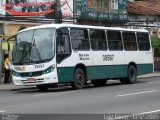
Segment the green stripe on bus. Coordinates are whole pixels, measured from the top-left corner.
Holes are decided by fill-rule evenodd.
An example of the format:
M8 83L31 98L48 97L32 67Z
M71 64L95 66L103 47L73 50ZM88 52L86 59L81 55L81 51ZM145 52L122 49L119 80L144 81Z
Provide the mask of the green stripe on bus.
M126 73L127 69L127 65L110 65L108 66L102 66L88 67L88 79L100 79L111 78L115 77L113 78L122 77L128 76L127 75L127 71Z
M74 81L73 80L74 67L60 67L57 69L58 77L58 81L61 83Z
M144 75L142 74L152 73L153 71L153 64L139 64L141 65L137 65L138 75Z
M105 66L90 66L86 67L87 69L87 79L89 80L110 78L114 78L127 77L127 73L128 65L107 65ZM59 67L57 73L58 71L58 80L60 83L71 82L73 81L74 67ZM138 75L146 74L148 73L152 73L153 71L153 64L139 64L138 66L137 64Z

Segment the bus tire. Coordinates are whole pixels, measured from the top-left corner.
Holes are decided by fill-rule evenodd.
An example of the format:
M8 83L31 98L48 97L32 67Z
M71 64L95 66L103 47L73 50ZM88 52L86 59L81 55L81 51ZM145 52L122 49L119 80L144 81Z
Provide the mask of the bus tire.
M128 72L127 83L130 84L136 83L137 79L137 70L135 66L134 65L130 65L128 69Z
M100 80L102 79L98 80L92 80L91 82L94 86L98 87L103 86L105 86L107 82L108 81L104 79Z
M41 91L43 92L48 90L49 86L50 85L37 85L36 87Z
M72 88L75 89L82 89L84 87L86 80L84 72L81 68L77 68L76 70L75 68L74 76L74 80L71 85L72 85Z

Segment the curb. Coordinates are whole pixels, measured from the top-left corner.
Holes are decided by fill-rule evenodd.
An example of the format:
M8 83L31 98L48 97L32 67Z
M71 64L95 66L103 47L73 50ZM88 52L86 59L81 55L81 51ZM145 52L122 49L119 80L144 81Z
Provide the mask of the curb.
M23 90L31 89L35 89L37 87L31 86L17 86L13 84L6 85L2 84L1 86L0 84L0 91L15 91L22 90L25 89Z
M155 75L150 74L146 75L148 74L144 75L141 75L136 78L141 79L151 78L160 77L160 73L155 73Z

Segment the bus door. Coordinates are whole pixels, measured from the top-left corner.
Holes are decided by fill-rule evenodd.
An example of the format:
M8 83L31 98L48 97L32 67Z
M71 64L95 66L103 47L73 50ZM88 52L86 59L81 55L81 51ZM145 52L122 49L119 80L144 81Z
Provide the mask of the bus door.
M59 28L61 29L57 29L56 34L56 53L57 57L56 55L57 59L57 63L60 64L65 60L67 59L65 58L68 58L71 54L71 48L70 43L69 32L68 28Z
M73 80L73 74L72 76L73 71L72 67L70 63L71 63L71 48L70 41L69 32L68 28L61 28L56 30L56 54L57 68L58 80L60 83L69 82Z

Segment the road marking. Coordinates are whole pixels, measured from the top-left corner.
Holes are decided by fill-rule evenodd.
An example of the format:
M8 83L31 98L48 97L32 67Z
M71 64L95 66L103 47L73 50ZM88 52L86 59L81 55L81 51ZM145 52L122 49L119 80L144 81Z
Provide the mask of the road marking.
M145 112L137 114L138 115L148 114L160 112L160 110L155 110L153 111Z
M131 93L127 94L116 95L116 97L121 97L134 95L142 94L155 92L158 90L152 90L150 91L144 91L135 93Z
M1 110L0 113L6 112L6 110Z
M160 81L156 81L154 82L146 82L149 83L159 83Z
M82 90L78 90L74 91L64 92L50 93L42 94L33 95L37 97L40 96L53 95L64 94L77 92L84 91Z

